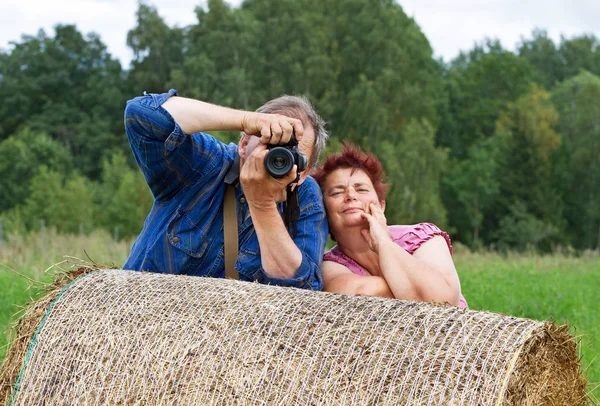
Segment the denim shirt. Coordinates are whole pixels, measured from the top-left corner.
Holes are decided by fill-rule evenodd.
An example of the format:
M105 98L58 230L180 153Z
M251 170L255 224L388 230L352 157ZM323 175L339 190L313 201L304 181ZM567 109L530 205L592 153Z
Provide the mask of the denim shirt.
M217 277L224 277L223 203L226 189L224 178L234 161L238 148L236 144L227 145L204 133L186 134L161 105L170 97L177 94L174 89L164 94L149 94L129 100L125 111L125 129L136 160L154 197L154 204L123 268L164 273ZM302 262L294 278L274 278L267 275L261 265L260 247L241 185L236 186L239 255L235 266L241 280L318 290L322 288L321 266L328 230L321 192L315 180L309 175L299 188L300 215L297 225L297 234L294 241L302 254Z

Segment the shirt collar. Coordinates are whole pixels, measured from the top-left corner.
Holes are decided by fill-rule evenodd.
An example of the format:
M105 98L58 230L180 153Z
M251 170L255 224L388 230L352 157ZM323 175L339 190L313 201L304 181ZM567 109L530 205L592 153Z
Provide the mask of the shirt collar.
M240 169L240 158L239 154L236 154L234 161L232 165L228 171L224 179L224 182L229 185L235 186L237 185L239 181Z

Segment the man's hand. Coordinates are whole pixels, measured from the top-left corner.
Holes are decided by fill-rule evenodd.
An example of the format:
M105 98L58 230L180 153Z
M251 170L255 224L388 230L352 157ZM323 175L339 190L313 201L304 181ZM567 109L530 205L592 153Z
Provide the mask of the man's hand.
M264 162L268 150L265 144L259 144L248 157L240 172L240 180L246 198L250 207L256 209L270 209L274 208L276 203L286 199L285 190L288 184L296 179L297 167L295 164L289 174L282 178L274 178L267 173Z
M388 227L386 218L381 208L372 203L368 205L370 213L361 213L361 216L369 223L369 228L361 230L361 233L368 243L371 250L377 253L379 253L380 248L387 242L392 241Z
M303 133L303 125L300 120L277 114L272 114L249 112L243 116L242 123L242 130L245 134L260 137L261 144L286 144L291 140L292 131L294 131L297 141L301 140Z

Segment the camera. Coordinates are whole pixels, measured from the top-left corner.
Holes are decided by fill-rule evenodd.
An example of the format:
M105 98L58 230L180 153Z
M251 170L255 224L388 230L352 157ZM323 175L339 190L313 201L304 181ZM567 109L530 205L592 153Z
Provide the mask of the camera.
M299 152L297 140L293 132L291 138L287 144L279 145L267 145L268 151L265 160L265 168L270 175L275 178L280 178L284 177L292 170L294 165L297 165L297 172L299 173L305 170L307 166L307 158L303 153Z

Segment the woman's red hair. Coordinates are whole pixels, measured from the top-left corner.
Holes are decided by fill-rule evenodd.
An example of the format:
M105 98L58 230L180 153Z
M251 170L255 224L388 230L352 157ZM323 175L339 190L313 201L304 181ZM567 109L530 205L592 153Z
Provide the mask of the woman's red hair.
M365 172L373 184L374 189L380 201L385 200L388 186L384 181L384 176L382 164L372 153L366 153L358 147L348 142L343 142L342 149L340 153L333 154L327 157L323 164L316 169L312 174L322 189L328 175L337 169L348 168L353 168L352 174L357 170L361 170Z

